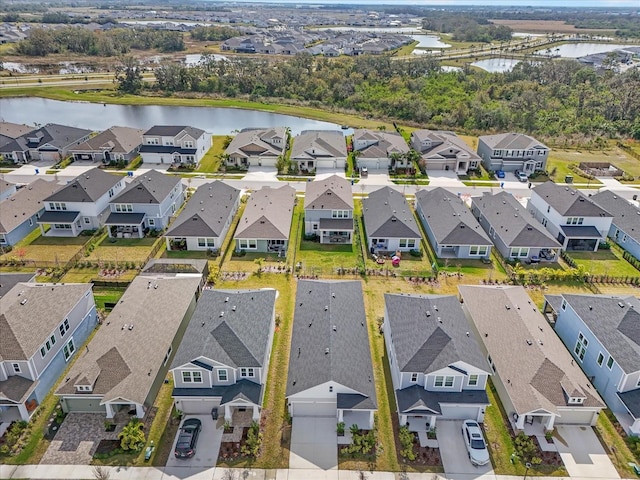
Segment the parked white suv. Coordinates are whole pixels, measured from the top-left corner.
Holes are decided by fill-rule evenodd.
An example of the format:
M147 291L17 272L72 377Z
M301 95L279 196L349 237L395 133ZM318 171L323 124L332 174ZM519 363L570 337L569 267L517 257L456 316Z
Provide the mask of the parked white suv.
M516 176L520 182L526 182L528 181L528 177L526 173L522 171L516 170L515 173Z
M488 464L490 460L486 442L483 436L482 431L478 423L473 420L464 420L462 427L462 434L468 453L469 458L473 466L480 466Z

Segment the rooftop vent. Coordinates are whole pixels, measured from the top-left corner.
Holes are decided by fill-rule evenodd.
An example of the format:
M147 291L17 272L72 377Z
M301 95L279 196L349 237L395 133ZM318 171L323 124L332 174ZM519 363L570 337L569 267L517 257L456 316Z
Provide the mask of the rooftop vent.
M28 299L24 298L26 299L21 300L20 303L21 305L25 305L28 301Z
M324 309L324 311L328 311L329 307L327 306L325 306Z
M227 303L229 301L229 297L226 297L225 299L225 303Z
M325 355L328 355L330 351L328 347L325 349Z
M235 313L236 309L236 306L234 306L236 305L232 306L232 311L234 311Z
M335 325L333 325L333 331L337 331L337 326Z
M506 310L510 310L512 308L508 305L505 305Z
M429 317L431 316L431 312L430 311L426 311L426 316Z
M440 318L442 317L437 317L437 321L441 324L443 323L442 319Z
M223 317L224 315L224 311L221 311L219 315L219 317Z
M527 339L526 342L530 347L533 343L530 339Z
M626 305L622 302L618 302L618 306L621 308L624 308L625 306Z
M128 329L129 331L133 330L134 326L133 324L129 324Z

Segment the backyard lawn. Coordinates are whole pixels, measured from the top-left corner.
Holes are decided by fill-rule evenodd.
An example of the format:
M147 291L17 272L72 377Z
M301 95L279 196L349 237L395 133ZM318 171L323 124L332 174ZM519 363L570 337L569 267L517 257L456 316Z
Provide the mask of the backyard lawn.
M640 162L627 154L620 148L613 146L609 151L596 151L592 152L581 150L573 150L551 149L547 166L547 171L551 172L556 169L555 174L550 178L557 182L564 182L565 175L572 175L574 178L574 183L588 183L589 180L576 174L568 168L569 164L573 164L577 165L582 162L593 163L610 163L621 169L630 175L637 177L640 176ZM599 184L600 182L596 180L591 180L591 183Z
M595 252L568 252L568 254L578 265L582 265L589 274L594 275L607 275L619 277L640 277L640 272L623 258L621 249L613 244L610 250L601 249Z
M110 262L118 264L124 262L143 262L151 252L155 242L164 242L164 238L120 239L116 239L106 237L84 260L94 262Z
M38 265L54 266L51 264L58 264L63 265L82 249L91 237L86 236L70 237L43 237L38 229L36 229L16 245L11 252L0 256L0 261L15 258L34 263Z
M214 135L212 138L212 145L211 147L201 160L196 170L198 172L214 173L219 170L221 163L221 155L225 152L224 143L226 136L224 135Z

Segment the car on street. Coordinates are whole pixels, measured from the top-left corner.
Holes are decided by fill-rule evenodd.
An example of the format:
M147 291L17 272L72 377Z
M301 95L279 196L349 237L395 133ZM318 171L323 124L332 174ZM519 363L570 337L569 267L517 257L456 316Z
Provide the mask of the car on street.
M469 458L473 466L480 466L488 464L490 460L488 449L481 429L478 423L474 420L469 419L464 421L462 427L462 434L468 453Z
M364 166L360 168L361 177L362 176L367 176L368 174L368 168L365 166Z
M176 458L190 458L195 455L197 440L202 427L201 420L194 418L185 420L180 430L174 453Z
M526 173L522 171L516 170L515 172L515 176L517 177L520 182L526 182L528 181L528 177Z

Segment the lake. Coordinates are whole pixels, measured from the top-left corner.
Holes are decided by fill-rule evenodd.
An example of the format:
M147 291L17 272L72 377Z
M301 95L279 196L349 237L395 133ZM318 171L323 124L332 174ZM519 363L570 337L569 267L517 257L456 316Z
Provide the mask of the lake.
M495 73L499 73L511 71L516 64L521 61L517 59L495 58L486 59L474 62L471 65L478 67L489 72Z
M413 39L419 42L416 48L450 48L451 45L440 41L440 37L433 35L410 35Z
M25 98L0 98L0 116L3 121L32 125L54 123L100 131L116 125L147 129L154 125L184 125L196 127L216 135L225 135L249 127L290 127L292 134L296 135L303 130L340 130L340 125L292 116L260 111L226 108L206 107L198 107L96 104L83 102L67 102L31 97ZM353 129L342 130L346 135L353 134Z
M559 56L565 58L579 58L584 56L611 51L630 46L629 45L615 44L589 43L579 43L571 43L563 44L557 47L551 47L551 53L544 49L539 50L533 53L539 55L548 55Z

